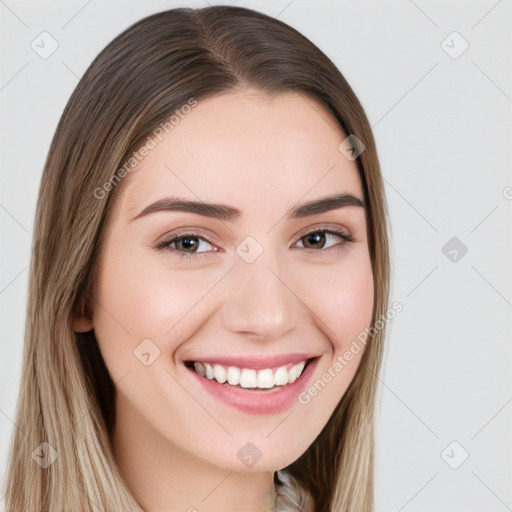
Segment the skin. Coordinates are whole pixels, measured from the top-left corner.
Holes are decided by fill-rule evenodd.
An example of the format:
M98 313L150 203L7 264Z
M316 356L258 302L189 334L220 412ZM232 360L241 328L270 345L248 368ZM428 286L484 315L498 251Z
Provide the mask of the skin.
M153 148L128 177L106 231L100 262L96 296L89 316L76 316L74 329L84 331L93 328L106 364L116 386L117 396L114 450L122 474L142 507L148 511L265 511L273 472L290 464L303 454L321 431L352 380L364 351L359 352L308 405L295 401L288 411L275 414L252 415L240 411L210 397L182 362L202 355L310 353L320 356L311 383L320 378L349 347L358 334L371 324L374 292L364 207L350 206L300 219L286 219L287 210L296 204L338 193L364 197L355 162L344 157L337 148L345 136L325 107L301 94L287 92L271 97L250 89L225 93L199 102L191 112ZM184 212L158 212L130 220L155 201L169 195L230 205L244 212L235 223ZM213 243L203 241L197 250L206 254L192 260L176 256L177 245L159 250L151 246L179 229L190 228L196 236L206 235ZM353 241L347 242L335 235L325 237L325 252L319 253L322 243L306 249L306 234L330 223L349 233ZM263 254L249 264L235 252L238 245L250 235L263 247ZM147 367L133 353L143 339L151 339L161 354ZM242 464L236 454L247 442L252 442L263 456L251 469Z

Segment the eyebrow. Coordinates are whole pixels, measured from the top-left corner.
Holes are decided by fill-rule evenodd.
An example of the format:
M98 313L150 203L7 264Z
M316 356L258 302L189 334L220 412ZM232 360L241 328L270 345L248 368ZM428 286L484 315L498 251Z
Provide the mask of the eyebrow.
M243 212L236 208L226 204L212 203L197 201L176 197L165 197L147 206L137 215L131 221L155 212L170 211L181 211L221 220L232 221L239 219ZM364 207L364 203L362 199L351 194L341 193L343 194L332 195L321 198L293 206L287 211L288 218L302 218L315 215L349 206Z

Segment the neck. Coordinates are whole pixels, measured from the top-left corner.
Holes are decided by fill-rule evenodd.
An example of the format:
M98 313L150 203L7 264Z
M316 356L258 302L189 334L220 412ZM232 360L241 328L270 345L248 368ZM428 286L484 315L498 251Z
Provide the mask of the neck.
M114 432L114 454L122 476L140 506L147 512L240 512L265 512L269 509L273 488L273 474L269 472L240 473L224 469L194 455L163 437L148 424L119 394L116 406L116 422Z

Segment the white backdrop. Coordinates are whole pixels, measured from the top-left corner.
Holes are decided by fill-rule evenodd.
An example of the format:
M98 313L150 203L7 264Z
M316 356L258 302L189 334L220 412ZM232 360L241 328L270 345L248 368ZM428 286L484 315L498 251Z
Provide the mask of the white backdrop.
M451 1L407 0L350 2L285 0L275 1L218 2L255 8L289 23L311 39L338 65L364 106L376 137L390 209L393 275L391 301L401 301L404 310L391 322L381 383L377 438L376 496L377 512L428 511L501 512L512 509L512 221L512 29L512 0ZM1 238L0 308L1 314L0 401L0 482L3 481L19 383L32 228L39 182L50 141L65 104L81 76L97 53L116 35L138 19L155 12L178 6L203 7L206 1L104 1L30 2L2 0L0 4L0 37L2 60L0 82L1 156L0 220Z

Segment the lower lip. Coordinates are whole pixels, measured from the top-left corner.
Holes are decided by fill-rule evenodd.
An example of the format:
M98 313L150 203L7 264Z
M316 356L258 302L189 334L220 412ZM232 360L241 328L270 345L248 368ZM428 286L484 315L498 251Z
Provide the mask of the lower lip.
M206 391L222 402L246 413L255 414L269 414L278 413L287 410L296 400L301 391L305 388L315 369L318 358L311 360L301 375L294 383L283 386L273 390L260 391L248 390L220 383L215 380L210 380L200 375L191 368L187 368L199 381Z

